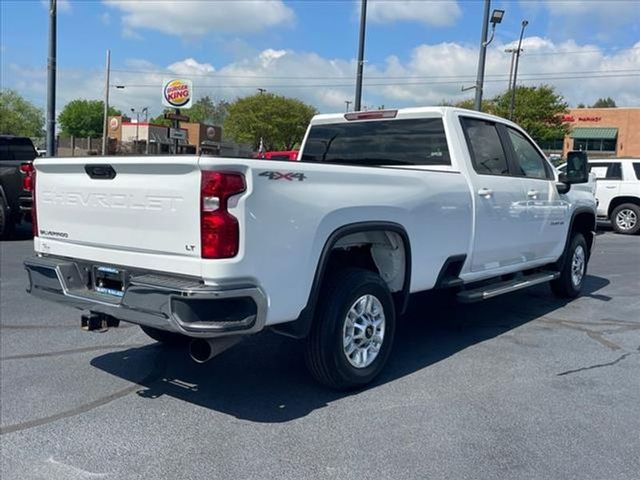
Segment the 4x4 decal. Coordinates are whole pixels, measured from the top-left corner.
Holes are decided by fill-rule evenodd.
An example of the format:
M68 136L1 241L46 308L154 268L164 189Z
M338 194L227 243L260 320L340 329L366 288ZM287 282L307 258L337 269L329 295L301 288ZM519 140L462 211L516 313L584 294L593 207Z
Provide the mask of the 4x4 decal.
M303 173L289 172L265 171L261 173L260 172L259 176L266 177L270 180L282 180L293 181L295 180L300 181L304 181L307 177Z

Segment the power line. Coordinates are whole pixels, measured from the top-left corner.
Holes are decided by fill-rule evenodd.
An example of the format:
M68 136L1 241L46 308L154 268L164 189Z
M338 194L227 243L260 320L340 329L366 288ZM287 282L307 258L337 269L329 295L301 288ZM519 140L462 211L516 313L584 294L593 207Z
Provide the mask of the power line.
M602 53L610 56L618 52L632 50L640 50L640 47L629 47L623 48L616 49L607 53L603 52L603 50L594 49L590 50L563 51L557 52L535 52L531 53L527 52L525 56L537 56L560 55L571 55L591 53ZM522 47L526 47L525 43Z
M350 83L334 84L321 83L323 84L258 84L244 85L240 84L218 85L198 85L199 88L247 88L254 89L260 86L272 88L345 88L353 87L353 82ZM436 81L414 82L388 83L365 83L366 86L388 87L403 86L436 85L457 84L461 81L452 80L450 81ZM583 76L579 75L546 77L531 77L525 75L520 81L575 80L586 80ZM635 71L639 73L632 73L614 74L606 73L599 75L594 75L589 79L614 78L640 77L640 71ZM128 88L158 88L158 84L123 84ZM502 83L503 79L489 79L485 82Z
M241 75L194 74L193 74L183 75L186 77L200 77L214 79L218 78L223 79L268 79L291 80L344 80L350 78L347 76L301 76ZM386 80L397 79L458 79L463 80L473 78L475 75L467 74L460 74L456 75L417 75L395 76L367 76L368 79ZM578 75L605 73L631 73L640 72L640 69L622 69L616 70L560 71L549 72L528 73L527 76L541 76L573 74ZM111 69L111 71L124 72L134 74L161 74L166 75L166 72L141 71L133 70L121 70ZM508 75L504 74L487 74L486 77L493 77L501 79L506 79Z

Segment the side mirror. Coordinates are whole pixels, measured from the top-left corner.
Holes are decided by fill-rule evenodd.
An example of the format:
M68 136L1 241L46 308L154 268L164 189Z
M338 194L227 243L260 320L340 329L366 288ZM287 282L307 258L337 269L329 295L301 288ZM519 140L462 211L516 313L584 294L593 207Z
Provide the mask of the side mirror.
M564 183L569 184L574 184L587 183L589 180L589 176L588 161L586 152L580 151L570 151L567 156L567 165L565 174L561 174L559 180Z

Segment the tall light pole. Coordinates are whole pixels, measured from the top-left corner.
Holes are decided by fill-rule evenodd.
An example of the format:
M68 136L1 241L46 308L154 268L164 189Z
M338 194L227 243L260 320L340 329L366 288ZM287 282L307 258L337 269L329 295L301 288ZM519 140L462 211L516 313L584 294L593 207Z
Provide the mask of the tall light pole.
M509 76L508 86L508 90L509 94L511 92L511 88L513 76L513 70L514 64L515 54L517 50L514 48L507 48L506 50L505 48L505 53L511 53L511 58Z
M489 19L490 5L490 0L484 0L484 10L482 30L481 35L480 50L478 63L477 78L475 88L475 93L474 110L481 111L484 77L486 58L486 48L492 41L494 37L496 25L502 22L505 11L503 10L494 9ZM492 26L492 31L491 38L487 41L488 27L490 22Z
M347 100L345 100L346 110L347 114L349 111L349 109L350 105L354 102Z
M109 98L110 65L110 50L108 49L106 53L105 85L104 111L103 118L103 127L102 150L102 154L103 156L107 155L107 150L108 120Z
M516 88L518 67L521 50L522 41L525 28L528 24L528 20L523 20L521 26L521 31L519 39L518 46L516 52L515 64L513 78L513 82L511 90L511 95L509 113L509 119L513 120L514 109L516 92Z
M362 87L363 75L364 55L366 20L367 0L361 0L361 14L360 25L359 42L357 68L356 89L354 111L360 111L361 107Z
M56 83L57 51L56 45L57 35L57 4L56 0L49 0L49 32L48 59L47 100L46 146L47 156L51 157L55 155L55 116L56 94Z

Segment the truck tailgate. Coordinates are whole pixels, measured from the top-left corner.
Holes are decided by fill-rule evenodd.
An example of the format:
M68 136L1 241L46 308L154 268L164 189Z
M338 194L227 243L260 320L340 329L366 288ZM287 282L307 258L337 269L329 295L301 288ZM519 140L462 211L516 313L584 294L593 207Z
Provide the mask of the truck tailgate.
M186 257L200 257L199 197L200 193L200 176L197 157L186 156L182 157L161 157L47 158L36 162L37 173L36 194L39 238L51 240L51 245L67 244L113 250ZM112 263L119 263L115 256Z

